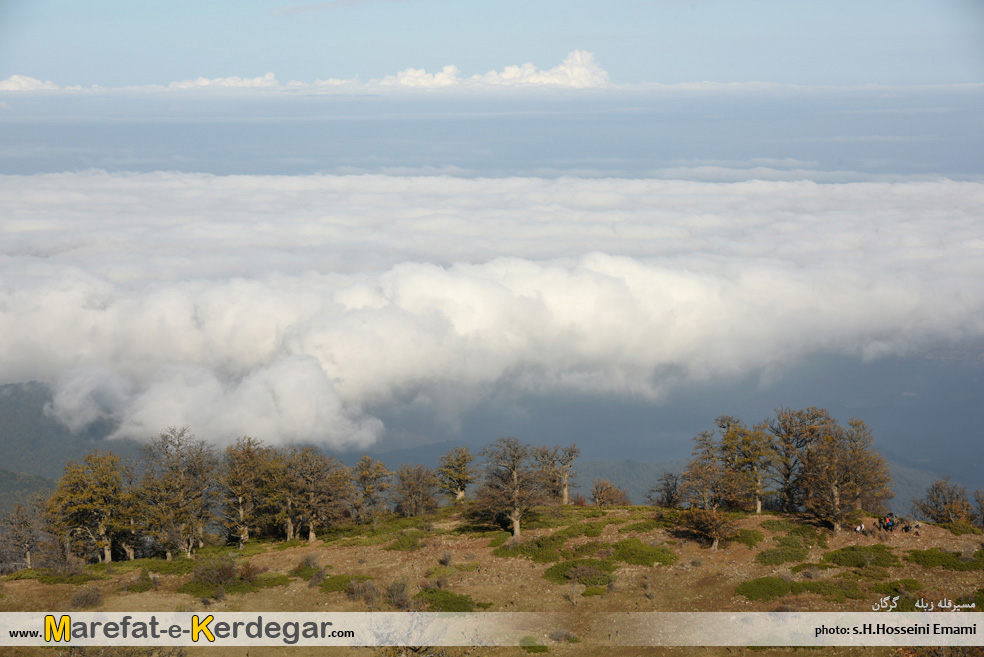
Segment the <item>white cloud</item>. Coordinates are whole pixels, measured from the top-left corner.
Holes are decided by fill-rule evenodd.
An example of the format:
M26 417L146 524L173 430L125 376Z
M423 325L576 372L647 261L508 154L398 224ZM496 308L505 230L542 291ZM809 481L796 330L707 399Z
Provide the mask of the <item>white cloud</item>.
M936 342L984 337L984 217L984 184L952 181L836 184L756 181L729 184L658 180L334 176L266 177L164 173L125 175L90 173L0 177L0 336L0 369L5 381L37 379L56 383L52 414L76 429L102 417L116 417L124 435L147 436L168 425L190 423L198 434L222 442L247 432L273 442L319 441L338 446L366 446L386 430L370 409L416 397L451 417L473 392L500 386L539 392L575 391L656 399L678 384L777 371L813 354L830 353L869 358L908 352ZM462 392L446 404L437 391L450 388Z
M174 89L221 88L248 88L252 89L261 88L267 89L276 88L280 86L273 73L269 72L262 76L253 78L244 78L236 76L221 78L208 78L200 77L194 80L178 81L170 83L167 87Z
M470 80L484 85L523 86L550 86L583 89L604 87L610 84L608 73L599 65L593 53L576 49L568 55L559 66L545 71L539 70L531 63L526 63L521 66L508 66L501 72L493 71L480 76L473 76Z
M370 85L377 84L381 86L397 86L415 88L442 88L460 84L459 71L454 65L444 66L440 73L428 74L425 69L408 68L393 76L388 76L379 80L370 81Z
M44 81L34 78L22 75L14 75L4 80L0 80L0 91L37 91L58 90L59 86L49 81Z

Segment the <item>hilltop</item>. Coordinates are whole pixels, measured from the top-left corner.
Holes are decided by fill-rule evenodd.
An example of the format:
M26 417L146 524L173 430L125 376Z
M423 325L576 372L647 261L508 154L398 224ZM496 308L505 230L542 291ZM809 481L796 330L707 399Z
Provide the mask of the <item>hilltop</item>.
M564 612L570 621L537 640L556 655L607 654L609 649L594 644L590 621L592 613L618 611L869 611L884 595L900 596L899 609L912 610L917 598L973 601L984 609L984 549L979 529L923 524L918 532L831 533L795 516L730 514L739 531L718 550L710 550L680 525L684 511L632 506L609 508L543 507L518 541L496 527L478 524L468 515L450 507L423 518L390 517L373 526L339 525L315 542L249 542L242 551L231 545L204 548L191 560L144 559L80 567L74 572L20 571L4 578L1 611L34 611L82 608L92 611L392 611L412 609ZM744 654L744 649L685 650L620 648L622 655L681 654ZM321 654L323 649L252 649L249 654ZM332 648L332 655L382 655L383 649ZM875 648L866 651L837 648L836 654L897 655L895 649ZM483 649L481 654L524 655L524 648ZM787 654L793 649L756 649L755 654ZM469 654L467 649L447 648L447 655ZM45 651L24 650L14 654L52 654Z

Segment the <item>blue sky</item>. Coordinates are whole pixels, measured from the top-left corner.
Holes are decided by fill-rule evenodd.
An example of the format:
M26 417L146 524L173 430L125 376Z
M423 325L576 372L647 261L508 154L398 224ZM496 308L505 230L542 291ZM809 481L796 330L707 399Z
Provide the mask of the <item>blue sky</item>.
M379 78L410 67L433 71L452 64L468 76L530 61L542 69L553 66L572 50L592 51L615 83L745 82L760 81L805 84L931 84L984 82L984 4L974 0L831 0L812 2L777 0L595 0L464 2L428 0L338 0L320 3L261 0L204 3L182 0L163 2L44 0L7 0L0 5L0 80L20 74L63 85L108 86L159 84L200 77L259 76L272 71L280 81L326 78Z

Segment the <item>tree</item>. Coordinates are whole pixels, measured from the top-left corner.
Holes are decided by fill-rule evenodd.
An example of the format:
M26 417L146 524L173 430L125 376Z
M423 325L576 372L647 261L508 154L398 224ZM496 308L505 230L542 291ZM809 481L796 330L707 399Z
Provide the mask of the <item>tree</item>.
M562 505L567 505L571 502L569 493L570 485L570 479L573 473L573 462L580 454L580 450L575 444L566 447L556 446L552 448L542 447L533 448L533 456L539 465L544 480L550 494Z
M268 451L258 439L247 436L238 439L236 443L226 448L220 479L222 485L224 502L224 522L231 535L236 536L240 550L250 538L250 532L258 527L263 499L264 474L269 456Z
M924 498L912 500L913 508L931 522L939 523L970 522L973 510L967 498L965 487L950 482L950 476L936 481L928 487Z
M301 521L298 509L300 492L298 488L298 480L293 473L299 465L299 450L294 446L272 450L268 453L263 465L263 496L262 517L278 528L282 527L287 541L293 540L300 527Z
M441 457L439 466L436 474L438 478L440 490L452 497L456 504L460 504L465 498L467 488L475 478L475 473L472 464L474 457L466 447L459 447Z
M889 486L891 481L886 461L874 450L872 433L861 419L852 418L847 429L836 424L824 426L825 433L821 434L810 443L803 458L803 472L801 476L804 508L816 518L832 525L834 531L839 531L848 515L855 510L865 508L870 512L880 512L884 501L892 496Z
M83 556L90 550L96 550L100 562L111 562L115 536L124 528L121 522L124 506L123 501L124 493L120 458L112 453L93 451L86 455L81 462L72 461L66 465L64 473L48 503L48 512L55 526L68 535L72 541L75 551Z
M690 462L681 476L682 481L681 488L683 498L689 502L691 507L715 511L723 504L733 499L732 479L724 468L719 456L719 446L715 443L713 432L703 431L694 436L695 444Z
M975 490L974 495L974 499L976 504L977 510L976 518L975 518L977 526L984 528L984 490Z
M627 494L625 490L617 487L608 480L603 480L599 478L594 479L592 493L592 498L595 505L600 507L609 506L626 505L630 504Z
M675 508L680 506L682 500L681 495L681 478L679 474L671 472L664 472L657 481L653 488L649 490L648 497L649 501L658 506L666 508Z
M353 485L350 503L360 524L364 524L371 521L375 524L378 515L382 512L386 499L386 493L391 487L390 480L392 473L383 463L364 454L358 463L352 470L352 481Z
M297 453L291 473L295 480L297 511L300 522L308 526L308 542L316 541L316 530L320 527L328 527L344 515L346 500L351 499L351 484L349 470L336 460L310 447L305 447Z
M798 410L781 407L776 410L776 416L767 421L770 447L773 457L771 463L771 473L778 490L781 509L785 512L792 513L799 510L804 500L805 494L802 480L806 458L812 445L823 435L830 435L837 423L826 410L814 407Z
M420 516L433 511L437 508L437 499L435 493L438 486L438 479L433 470L422 465L403 465L396 471L396 484L394 490L394 498L396 511L405 517L413 517Z
M210 445L194 437L187 428L170 427L151 440L144 450L144 474L141 482L140 493L147 532L154 538L170 561L175 549L181 549L189 559L196 548L203 546L205 528L214 516L218 488L216 484L218 461Z
M717 550L720 540L729 538L736 533L736 524L720 512L704 509L692 509L685 514L683 521L684 527L693 533L710 541L712 550Z
M731 486L741 498L750 498L754 500L756 514L761 513L767 474L775 459L775 452L768 438L765 424L757 425L751 429L739 420L730 416L719 416L716 421L721 431L721 451L725 469L732 479Z
M486 473L484 485L479 496L479 505L497 518L508 522L514 538L521 535L521 520L532 508L544 500L544 484L542 476L533 459L530 447L521 443L515 437L503 437L483 450L482 455L486 461Z
M33 567L33 561L32 556L37 552L42 540L41 520L36 510L23 504L18 503L0 517L0 549L2 553L0 560L5 565L21 565L29 569Z

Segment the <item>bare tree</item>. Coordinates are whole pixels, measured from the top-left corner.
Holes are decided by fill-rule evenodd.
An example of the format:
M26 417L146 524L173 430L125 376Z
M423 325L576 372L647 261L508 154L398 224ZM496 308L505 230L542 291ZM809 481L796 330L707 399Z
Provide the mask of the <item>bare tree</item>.
M573 463L580 454L580 450L575 444L566 447L556 446L552 448L538 447L533 448L533 456L539 465L541 472L550 494L558 500L561 505L568 505L570 501L570 480L573 473Z
M544 501L544 483L540 472L532 458L532 451L529 446L521 443L515 437L503 437L483 450L482 455L486 461L486 475L484 485L479 496L479 505L495 516L508 521L514 538L521 535L521 520L532 508Z
M437 508L437 499L435 494L438 484L438 479L433 470L422 465L403 465L396 471L396 484L394 488L394 498L396 511L405 517L420 516L433 511Z
M33 567L33 556L39 549L42 539L42 520L35 509L24 504L18 503L0 517L0 550L3 554L0 558L0 564L7 567L14 566L22 566L29 569Z
M436 474L438 478L440 490L452 497L455 503L459 504L464 501L467 488L474 480L476 474L472 465L474 457L469 451L467 447L459 447L441 457L439 467Z
M654 487L649 491L648 498L650 502L658 506L666 508L675 508L680 506L682 500L681 493L681 478L679 474L671 472L665 472L657 481Z
M965 487L950 482L950 477L948 476L940 480L935 481L927 490L924 498L912 500L914 510L924 516L927 520L938 523L969 522L973 514L973 510L967 498Z
M595 505L600 507L626 505L630 504L627 494L625 490L616 486L606 479L595 478L592 491L592 498Z

